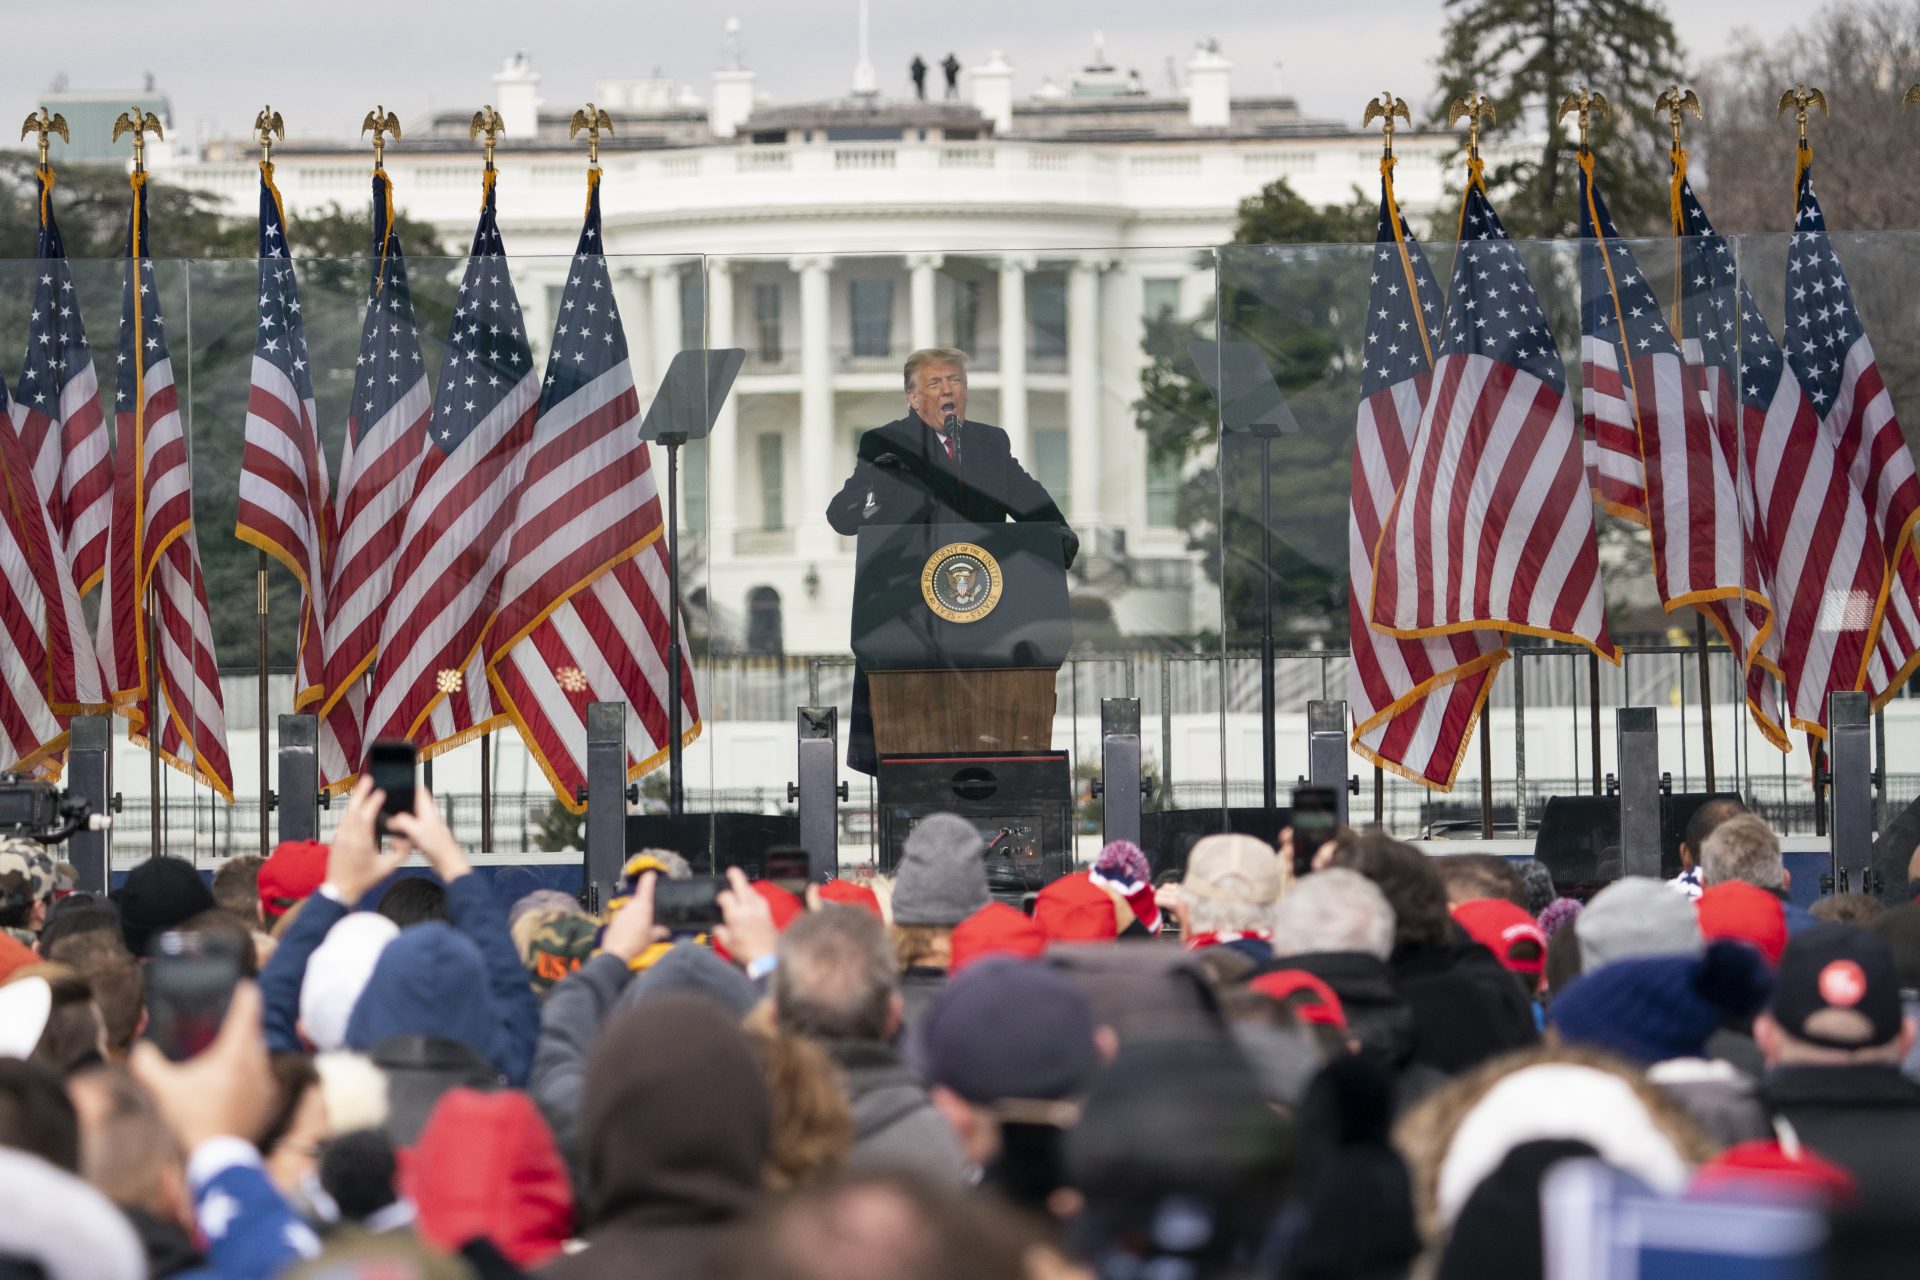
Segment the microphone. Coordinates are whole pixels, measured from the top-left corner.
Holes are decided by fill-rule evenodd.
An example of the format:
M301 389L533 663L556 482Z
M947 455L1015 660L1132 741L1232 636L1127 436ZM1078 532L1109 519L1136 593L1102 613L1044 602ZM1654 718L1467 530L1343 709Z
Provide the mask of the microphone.
M943 422L943 429L952 445L953 459L957 469L961 464L962 456L961 436L960 432L961 422L955 413L947 413Z

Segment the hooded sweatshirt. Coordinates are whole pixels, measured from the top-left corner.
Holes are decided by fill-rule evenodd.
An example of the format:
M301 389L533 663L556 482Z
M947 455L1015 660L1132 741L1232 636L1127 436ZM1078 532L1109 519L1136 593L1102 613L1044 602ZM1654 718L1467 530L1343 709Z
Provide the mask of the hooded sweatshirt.
M580 1111L589 1196L588 1248L552 1264L541 1274L561 1280L676 1280L706 1274L729 1228L758 1202L771 1137L772 1105L761 1070L746 1036L725 1010L701 995L669 994L618 1010L607 1021L590 1055Z
M457 1042L486 1058L497 1021L484 963L475 943L444 922L428 922L405 929L383 949L347 1023L345 1047L364 1053L393 1036L418 1035Z

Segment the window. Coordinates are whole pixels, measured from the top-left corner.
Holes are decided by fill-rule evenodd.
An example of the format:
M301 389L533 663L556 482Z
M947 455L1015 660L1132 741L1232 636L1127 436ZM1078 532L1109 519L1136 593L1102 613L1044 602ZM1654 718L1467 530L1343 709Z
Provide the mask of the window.
M778 591L769 586L758 586L748 593L748 611L746 645L749 654L778 655L783 652L783 632L781 602Z
M755 356L758 361L771 364L780 362L783 356L781 325L781 286L776 282L760 282L753 285L753 315L755 330Z
M785 529L783 483L783 440L778 434L763 434L757 437L757 449L761 496L761 528L767 532Z
M1032 473L1058 504L1065 508L1068 504L1068 490L1071 482L1070 439L1068 430L1055 428L1038 428L1033 431Z
M977 342L981 289L980 281L955 279L952 283L952 345L964 351L973 352Z
M1176 528L1177 505L1182 476L1178 460L1164 459L1149 453L1146 493L1146 513L1148 526L1156 528Z
M1064 279L1035 279L1030 282L1028 296L1030 316L1029 354L1035 360L1065 360L1067 344L1067 294Z
M680 313L680 346L682 350L698 350L704 346L704 293L701 273L695 271L681 274L679 291Z
M852 355L857 358L884 358L892 355L891 334L893 303L893 282L885 279L855 279L850 282L850 296Z
M1177 278L1149 278L1143 281L1143 314L1148 321L1163 321L1178 317L1180 305L1181 281Z

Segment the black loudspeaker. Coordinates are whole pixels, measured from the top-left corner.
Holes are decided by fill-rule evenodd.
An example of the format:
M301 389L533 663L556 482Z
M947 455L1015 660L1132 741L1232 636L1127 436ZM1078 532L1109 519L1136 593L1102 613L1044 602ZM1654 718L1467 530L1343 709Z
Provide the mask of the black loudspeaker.
M1226 833L1249 834L1271 845L1275 842L1280 831L1291 823L1292 808L1282 807L1271 810L1255 807L1221 809L1212 807L1196 809L1176 809L1142 813L1142 845L1149 858L1157 879L1170 872L1183 877L1192 847L1200 839L1209 835Z
M1890 905L1897 905L1908 901L1908 870L1912 856L1920 845L1920 799L1916 799L1891 820L1879 834L1873 846L1871 869L1875 881L1868 887L1874 895ZM1848 886L1852 891L1862 891L1863 886L1856 884Z
M799 844L799 822L796 814L690 813L677 818L663 814L629 815L626 820L626 849L629 856L643 848L661 848L681 853L697 874L721 874L727 866L738 866L751 877L759 877L768 847ZM718 850L717 866L713 855Z
M1534 857L1545 863L1559 886L1610 881L1621 876L1619 852L1620 832L1618 797L1569 795L1549 797L1535 839ZM1680 874L1679 847L1687 825L1696 810L1709 800L1742 800L1736 793L1663 794L1661 806L1661 876L1668 879Z
M878 869L889 876L897 870L908 837L919 821L935 813L951 812L973 823L987 843L988 883L995 893L1010 896L1038 889L1072 870L1073 820L1071 771L1066 753L1047 752L980 756L883 756L878 765L876 798L879 809Z

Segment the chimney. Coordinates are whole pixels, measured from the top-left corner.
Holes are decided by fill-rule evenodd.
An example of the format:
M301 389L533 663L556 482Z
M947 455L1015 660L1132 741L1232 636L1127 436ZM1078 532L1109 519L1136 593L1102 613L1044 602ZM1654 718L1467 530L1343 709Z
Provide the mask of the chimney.
M995 50L985 65L973 69L970 74L973 104L990 123L996 134L1006 134L1012 130L1013 102L1012 69L1003 52Z
M495 89L495 105L503 121L503 137L534 137L538 131L538 113L541 101L538 95L540 76L531 70L530 60L524 52L517 52L506 60L493 78Z
M756 97L754 87L755 73L745 67L740 42L741 23L737 17L729 17L724 24L726 44L726 67L713 72L711 106L709 116L710 130L715 137L732 138L754 109Z
M1226 128L1230 123L1230 96L1232 64L1220 52L1216 41L1209 40L1198 46L1193 57L1187 65L1187 85L1190 124L1196 128Z
M733 138L755 107L755 72L737 68L714 71L711 84L710 130L715 137Z

